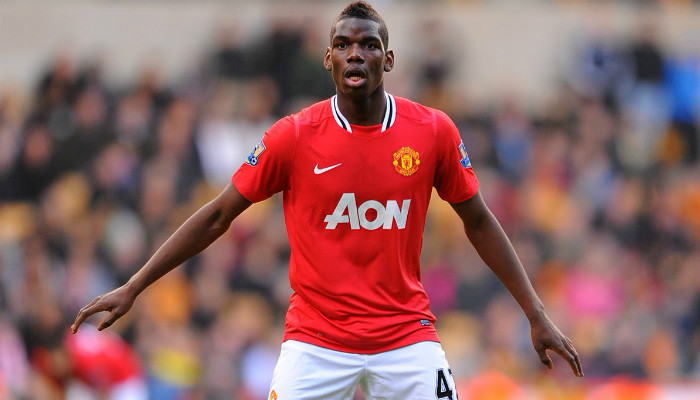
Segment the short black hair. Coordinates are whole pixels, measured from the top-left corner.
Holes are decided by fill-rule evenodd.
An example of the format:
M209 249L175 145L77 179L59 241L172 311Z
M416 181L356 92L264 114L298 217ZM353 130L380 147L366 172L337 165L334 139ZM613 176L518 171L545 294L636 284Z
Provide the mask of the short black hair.
M355 1L347 5L335 19L332 25L330 34L331 40L335 32L335 27L338 22L344 19L352 18L356 18L370 20L379 23L379 32L380 38L384 46L385 50L388 48L388 43L389 39L388 32L385 21L375 9L370 4L362 0Z

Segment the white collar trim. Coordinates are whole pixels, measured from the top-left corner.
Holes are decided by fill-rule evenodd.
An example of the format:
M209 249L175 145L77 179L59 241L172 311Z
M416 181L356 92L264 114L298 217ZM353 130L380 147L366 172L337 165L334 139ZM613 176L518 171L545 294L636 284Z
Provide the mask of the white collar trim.
M393 96L385 92L387 106L383 120L381 132L385 131L394 124L396 117L396 103ZM338 106L337 99L337 95L334 95L331 99L331 106L333 115L336 122L341 128L351 133L352 133L351 125L341 112Z

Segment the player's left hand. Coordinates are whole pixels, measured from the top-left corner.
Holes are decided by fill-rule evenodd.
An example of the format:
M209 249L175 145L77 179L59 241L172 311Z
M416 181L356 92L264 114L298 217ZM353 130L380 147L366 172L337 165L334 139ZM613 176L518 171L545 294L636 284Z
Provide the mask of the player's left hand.
M542 362L548 369L552 369L553 363L546 350L551 350L557 353L568 362L575 376L583 378L583 374L579 357L570 339L562 334L562 333L544 313L542 316L531 320L531 334L533 345Z
M71 326L71 330L74 335L77 332L81 324L90 316L99 312L108 311L109 313L97 327L100 331L107 328L129 311L134 303L136 296L128 288L126 284L120 287L97 297L91 302L82 308L77 315L75 321Z

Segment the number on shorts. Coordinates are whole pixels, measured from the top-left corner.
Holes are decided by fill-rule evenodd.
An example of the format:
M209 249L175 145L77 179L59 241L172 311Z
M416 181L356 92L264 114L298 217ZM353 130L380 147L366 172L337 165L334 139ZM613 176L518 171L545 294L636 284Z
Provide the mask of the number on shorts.
M443 369L437 369L436 395L438 399L444 399L455 400L453 397L453 390L449 386L445 373ZM452 373L448 370L450 374Z

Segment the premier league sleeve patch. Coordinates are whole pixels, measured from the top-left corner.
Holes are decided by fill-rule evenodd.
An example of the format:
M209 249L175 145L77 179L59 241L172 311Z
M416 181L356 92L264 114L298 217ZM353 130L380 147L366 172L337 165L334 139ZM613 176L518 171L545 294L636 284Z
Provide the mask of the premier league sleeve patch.
M262 140L261 140L257 146L256 144L256 146L248 156L244 162L249 165L254 166L258 164L259 160L259 156L264 152L266 148Z
M461 156L460 163L464 169L473 167L472 166L464 144L463 140L458 147L458 150Z

